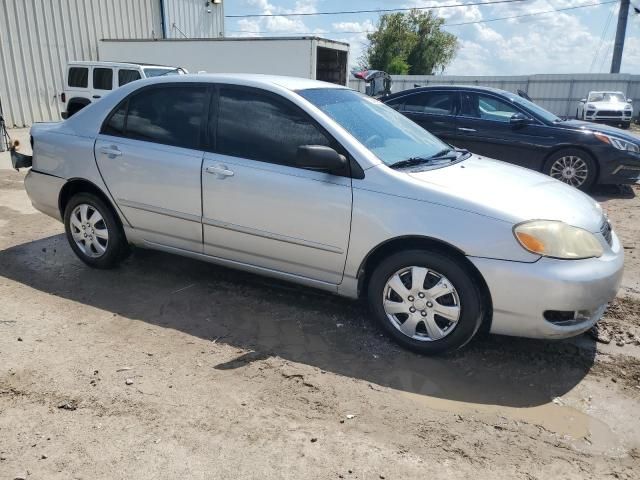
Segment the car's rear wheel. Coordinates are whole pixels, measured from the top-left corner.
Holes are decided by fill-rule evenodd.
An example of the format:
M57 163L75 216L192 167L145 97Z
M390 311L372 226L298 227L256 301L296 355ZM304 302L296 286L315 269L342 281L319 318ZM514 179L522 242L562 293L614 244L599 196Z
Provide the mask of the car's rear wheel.
M92 267L104 269L112 268L118 265L128 252L128 245L122 229L115 216L114 211L98 197L89 193L80 193L73 196L69 201L65 209L64 222L67 239L74 252L83 262Z
M586 192L592 186L596 179L597 175L597 171L596 164L592 157L584 151L576 149L564 149L553 154L546 162L544 168L544 173L554 178L577 188Z
M455 350L463 346L473 338L482 321L482 305L481 294L470 271L461 261L444 254L418 250L410 250L392 255L381 262L373 272L368 287L368 301L371 310L386 332L399 343L408 348L423 354L435 354Z

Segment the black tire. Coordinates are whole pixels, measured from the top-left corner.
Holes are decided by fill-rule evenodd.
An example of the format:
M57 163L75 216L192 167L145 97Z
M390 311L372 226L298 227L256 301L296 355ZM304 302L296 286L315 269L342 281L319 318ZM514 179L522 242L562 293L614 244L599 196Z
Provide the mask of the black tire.
M78 193L72 197L66 205L64 217L64 222L67 239L74 253L86 264L94 268L103 269L110 269L116 267L130 252L129 248L124 232L111 207L106 204L102 199L90 193ZM104 242L104 253L95 252L95 247L89 247L94 255L92 256L83 251L74 239L74 235L72 231L72 215L75 209L82 204L88 205L92 209L99 213L103 221L100 226L104 225L108 233L108 240Z
M621 126L622 129L629 129L631 125L631 122L624 122L626 123L622 123Z
M584 150L578 149L566 148L553 153L546 161L543 168L543 173L547 175L551 176L568 184L572 184L563 179L555 177L552 173L552 169L555 163L564 157L577 157L583 161L587 169L586 179L579 185L571 185L583 191L589 191L596 181L597 179L597 164L591 155Z
M579 109L577 109L576 112L576 119L579 119Z
M67 119L73 116L74 115L86 106L85 104L77 103L73 103L67 107Z
M482 295L470 270L461 260L446 254L420 250L409 250L391 255L382 261L373 271L368 285L367 298L370 310L387 334L403 346L418 353L430 355L448 352L461 348L471 340L479 329L483 319L483 306ZM447 278L457 293L459 309L459 316L457 322L451 324L451 330L440 339L430 340L426 334L423 340L410 337L401 331L385 313L384 301L387 282L397 272L412 266L424 267ZM426 331L426 324L416 327L416 334L420 335L419 330L421 326Z

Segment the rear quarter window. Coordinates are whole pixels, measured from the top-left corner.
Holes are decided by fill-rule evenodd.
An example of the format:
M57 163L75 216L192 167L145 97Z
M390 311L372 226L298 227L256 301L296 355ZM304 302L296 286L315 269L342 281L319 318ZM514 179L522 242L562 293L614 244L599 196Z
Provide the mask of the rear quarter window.
M88 68L84 67L70 67L68 74L68 86L75 88L88 88Z

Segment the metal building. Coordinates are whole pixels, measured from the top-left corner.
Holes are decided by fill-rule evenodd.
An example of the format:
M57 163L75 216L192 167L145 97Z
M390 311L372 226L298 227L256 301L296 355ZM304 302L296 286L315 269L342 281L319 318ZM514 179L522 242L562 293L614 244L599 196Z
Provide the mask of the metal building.
M60 119L60 105L58 98L63 88L63 80L66 63L73 60L97 60L99 39L137 38L141 39L168 38L207 38L224 36L223 0L68 0L62 1L40 0L0 0L0 100L7 126L28 126L34 122Z

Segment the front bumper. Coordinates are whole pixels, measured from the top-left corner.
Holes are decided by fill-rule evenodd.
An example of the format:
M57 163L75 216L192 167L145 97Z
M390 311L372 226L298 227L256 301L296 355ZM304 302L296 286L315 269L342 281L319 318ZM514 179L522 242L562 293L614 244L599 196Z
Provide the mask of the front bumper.
M634 184L640 181L640 154L617 150L611 146L602 144L597 146L592 149L599 163L599 170L598 183L607 184Z
M585 120L591 121L611 123L630 123L632 119L633 114L633 110L621 110L617 111L592 109L587 109L585 112Z
M493 315L490 333L535 338L558 339L577 335L591 328L600 318L609 302L615 297L622 278L624 263L624 253L617 237L613 232L611 246L602 257L596 259L574 260L562 260L543 258L534 263L524 263L472 257L470 259L482 274L489 288L493 305ZM570 325L555 323L545 318L545 311L580 312L580 320Z

